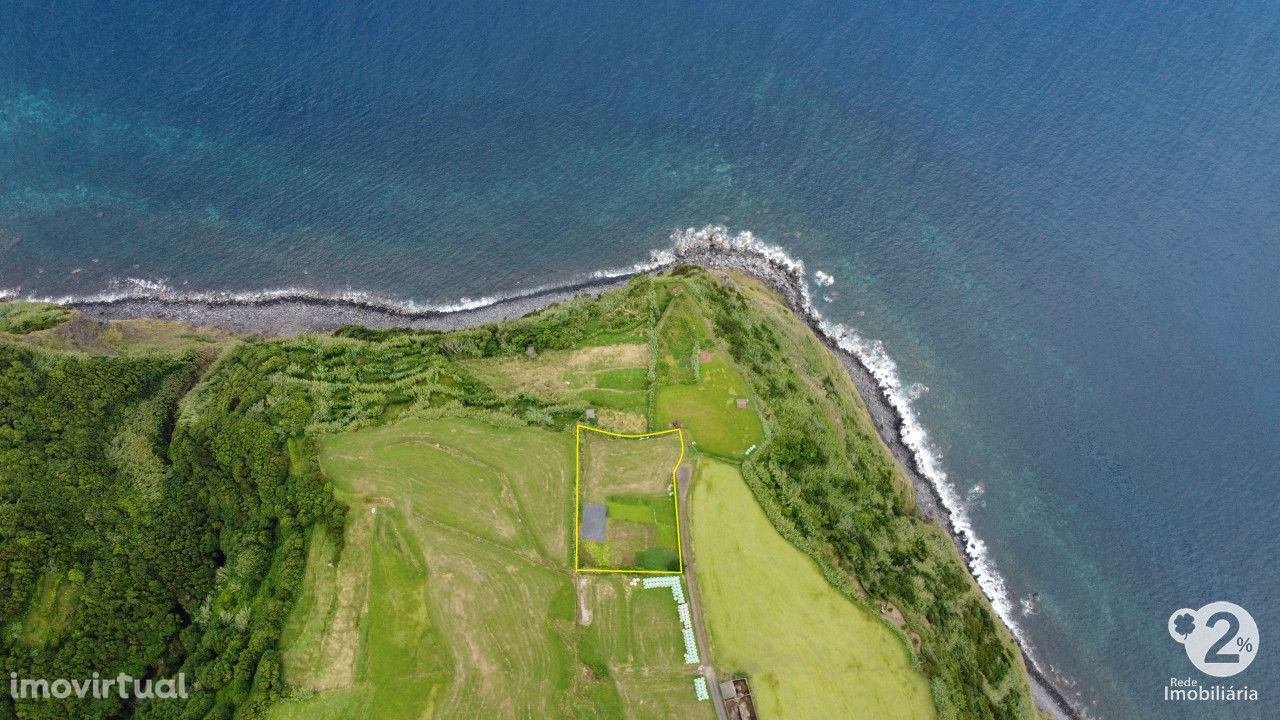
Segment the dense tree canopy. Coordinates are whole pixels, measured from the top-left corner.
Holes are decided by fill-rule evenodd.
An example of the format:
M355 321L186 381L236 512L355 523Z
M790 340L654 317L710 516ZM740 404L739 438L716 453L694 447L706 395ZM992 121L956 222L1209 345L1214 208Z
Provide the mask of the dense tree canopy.
M247 699L254 675L278 677L272 649L301 573L304 530L319 519L334 523L342 516L312 466L291 475L284 433L273 427L262 403L265 388L233 358L210 378L220 403L191 423L175 423L178 400L194 380L198 364L196 356L120 358L45 353L0 343L0 626L0 648L8 671L31 678L87 678L97 671L104 676L169 677L181 671L204 687L221 688L217 695L196 692L191 703L156 702L127 708L119 700L14 702L5 692L0 714L34 717L114 717L127 710L154 717L222 717ZM279 686L278 680L259 685L264 694Z

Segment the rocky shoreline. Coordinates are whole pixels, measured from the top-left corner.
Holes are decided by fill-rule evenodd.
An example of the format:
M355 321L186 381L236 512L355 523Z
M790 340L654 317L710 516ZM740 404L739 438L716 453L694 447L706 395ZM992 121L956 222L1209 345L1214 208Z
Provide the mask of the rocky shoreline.
M970 555L965 531L957 529L937 487L925 478L918 458L903 441L903 419L872 372L858 356L841 347L822 324L821 317L810 300L803 266L780 251L757 244L749 235L730 236L721 228L677 231L675 249L666 260L615 276L503 299L478 307L455 310L413 310L388 301L329 297L299 293L258 298L238 296L188 298L138 296L87 300L68 304L97 320L152 318L181 321L196 325L213 326L239 333L257 333L272 336L291 336L306 332L331 332L349 324L381 328L399 327L443 331L467 328L522 316L579 295L595 296L623 286L635 275L665 271L681 264L697 265L710 270L737 271L751 275L773 288L842 362L865 403L880 436L906 470L914 487L918 515L946 530L974 575L976 559ZM1083 716L1022 649L1036 705L1060 720L1082 720Z
M964 531L956 528L937 488L924 477L917 458L902 440L903 419L890 402L884 390L859 358L840 346L821 325L820 320L809 299L802 267L776 263L771 259L723 248L701 249L677 253L681 261L711 269L728 269L747 273L766 283L778 293L791 310L803 318L813 331L842 362L864 402L880 436L906 471L913 484L917 514L945 529L964 559L969 571L974 573L974 561L967 548ZM1051 681L1023 648L1024 663L1028 672L1036 705L1059 720L1083 720L1083 716Z
M525 315L579 295L598 295L623 286L635 273L622 276L533 292L500 300L480 307L450 311L438 310L417 311L377 300L357 300L308 294L276 295L260 299L242 296L188 298L133 296L72 302L67 304L92 318L102 320L152 318L185 322L194 325L212 326L238 333L257 333L270 336L289 337L308 332L331 332L345 326L358 325L375 328L403 328L444 331L473 327Z

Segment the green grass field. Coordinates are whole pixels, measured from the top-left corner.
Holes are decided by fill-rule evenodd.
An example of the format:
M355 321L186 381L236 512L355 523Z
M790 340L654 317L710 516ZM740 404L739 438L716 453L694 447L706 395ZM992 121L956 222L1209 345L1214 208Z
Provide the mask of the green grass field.
M767 519L735 467L704 459L700 464L691 495L692 534L697 576L712 637L713 658L721 671L747 673L761 718L826 719L934 718L935 714L927 679L912 668L906 646L887 625L834 590L809 558L779 535Z
M755 408L737 408L736 400L749 397L747 384L718 347L702 307L681 282L668 290L668 303L656 331L655 365L657 384L654 400L652 427L665 429L677 421L687 430L690 442L702 452L735 460L741 458L753 446L762 442L765 435Z
M674 498L671 493L674 472L682 456L681 435L676 432L638 438L610 436L582 426L579 430L579 504L596 503L606 504L606 543L582 539L578 552L578 566L591 569L671 571L679 571L679 542Z
M607 671L615 684L620 705L613 713L601 717L649 718L660 720L685 718L707 720L716 716L709 702L696 702L692 686L694 668L682 664L683 646L675 603L670 592L663 589L644 590L625 576L582 576L584 604L591 608L592 622L583 631L584 645L600 653Z
M746 383L717 351L713 359L700 365L700 381L694 384L680 384L662 385L657 390L655 408L655 427L666 427L677 420L686 429L693 443L700 451L731 458L741 457L751 446L761 443L764 437L759 417L753 408L739 409L736 405L736 400L747 396Z
M76 577L69 577L67 572L56 570L45 571L38 581L35 596L23 616L3 626L0 630L13 635L22 646L29 648L44 648L52 641L57 641L65 629L79 597L83 573L75 571Z
M477 717L692 718L707 719L710 705L695 700L688 670L680 664L678 621L669 596L643 597L621 577L577 577L572 570L573 435L523 427L503 428L468 419L418 419L327 437L320 444L320 462L340 498L350 506L342 551L320 530L312 538L305 585L282 639L285 676L294 696L271 707L272 718L473 718Z

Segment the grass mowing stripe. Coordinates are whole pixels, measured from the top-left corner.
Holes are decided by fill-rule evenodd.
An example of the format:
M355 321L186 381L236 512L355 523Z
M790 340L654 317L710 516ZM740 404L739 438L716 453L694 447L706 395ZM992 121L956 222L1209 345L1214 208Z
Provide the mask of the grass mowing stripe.
M776 533L736 468L723 462L701 460L692 493L692 531L698 580L711 633L712 651L718 666L748 673L759 715L770 718L876 720L883 718L931 720L935 715L928 679L914 669L904 641L879 619L848 600L828 584L814 562Z

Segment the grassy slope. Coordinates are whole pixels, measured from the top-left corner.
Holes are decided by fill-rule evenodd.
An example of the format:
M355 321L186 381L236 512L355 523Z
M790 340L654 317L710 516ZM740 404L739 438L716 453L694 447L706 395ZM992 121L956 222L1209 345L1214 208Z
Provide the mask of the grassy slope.
M22 334L51 328L70 318L75 312L63 307L40 302L36 302L15 300L0 302L0 333Z
M914 669L905 645L877 617L840 595L825 580L814 562L781 537L768 521L735 467L706 459L699 463L691 507L698 579L711 632L715 662L725 671L748 674L761 717L866 719L935 717L927 678Z
M230 333L212 328L196 327L180 322L145 318L99 322L70 309L38 303L14 302L0 302L0 341L35 347L43 350L80 353L92 356L136 356L163 354L175 354L194 349L211 357L234 342Z
M655 426L664 427L677 420L687 428L694 444L701 452L733 459L741 458L747 450L763 441L764 437L759 418L754 409L737 409L736 399L750 396L747 387L741 376L720 353L716 353L714 359L700 366L700 381L688 384L663 384L657 389L656 400Z
M608 408L636 415L644 415L646 404L648 346L636 344L594 346L568 351L548 351L531 358L525 355L464 361L462 365L499 392L528 392L559 402L576 400L598 408Z
M5 630L13 635L20 646L32 649L42 649L63 634L78 601L81 583L68 578L68 573L58 570L51 570L44 573L38 581L35 594L22 617L8 624Z
M657 361L656 369L657 379L664 384L691 383L697 380L697 351L708 343L709 330L705 319L699 311L695 301L689 299L686 286L674 282L669 288L670 296L662 299L667 301L665 311L658 325L658 335L656 351Z
M749 390L741 375L717 348L704 311L686 283L674 279L654 285L659 301L667 303L656 331L654 358L656 384L653 423L654 428L670 427L673 422L679 422L687 429L691 443L703 452L731 459L740 459L748 449L765 438L755 409L737 409L735 400L749 396ZM711 356L705 362L700 358L705 354Z
M317 697L295 708L280 706L281 717L309 715L329 707L348 708L358 692L360 707L381 717L417 717L433 709L435 717L468 717L468 707L542 715L553 713L548 694L530 690L565 684L556 677L569 675L565 644L541 626L555 595L568 581L552 569L564 561L566 543L552 528L561 528L571 470L564 437L538 430L499 430L475 421L411 421L327 437L321 448L322 465L351 511L345 545L335 581L326 582L327 563L310 565L308 587L321 597L330 585L332 597L295 615L291 626L321 625L329 607L337 610L329 627L308 637L298 632L286 651L286 677L291 684L346 691ZM452 658L423 666L419 685L405 684L401 664L420 648ZM540 475L520 470L518 458L547 471Z

